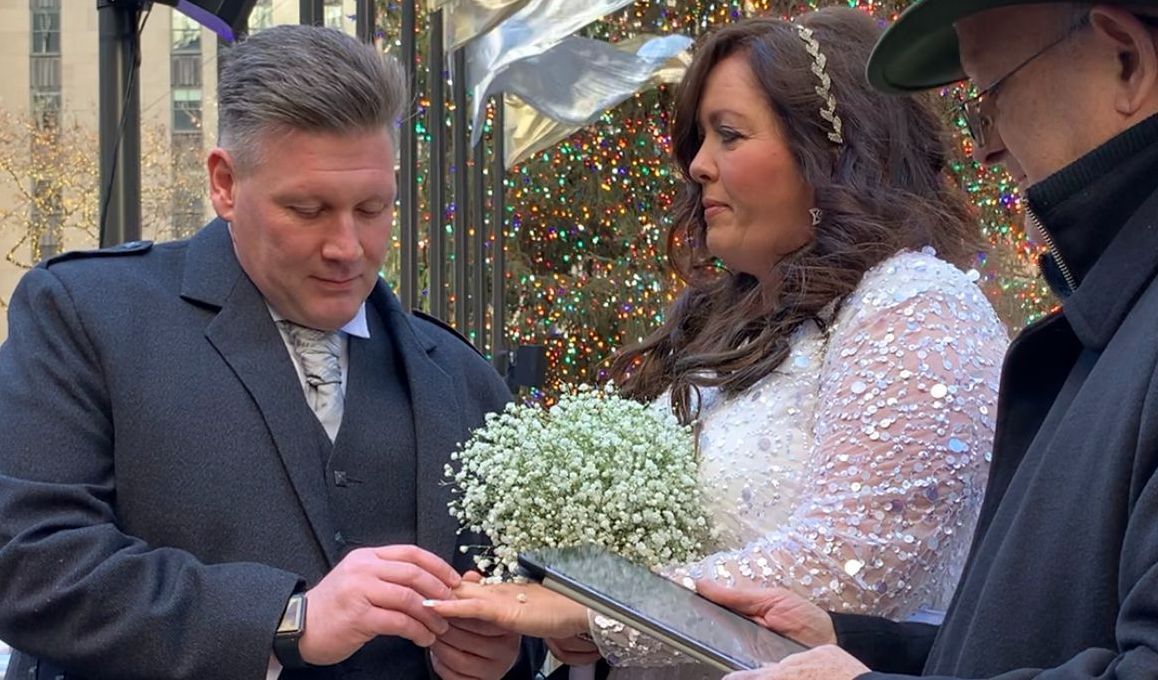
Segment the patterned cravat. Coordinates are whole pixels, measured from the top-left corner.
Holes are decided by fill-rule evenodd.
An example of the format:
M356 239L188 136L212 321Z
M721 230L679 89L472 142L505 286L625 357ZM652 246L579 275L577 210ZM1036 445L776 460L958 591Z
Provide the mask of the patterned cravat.
M327 332L305 327L283 319L280 323L290 338L293 349L301 364L306 382L305 390L307 401L333 442L340 426L344 407L344 397L341 387L340 347L343 339L337 331Z

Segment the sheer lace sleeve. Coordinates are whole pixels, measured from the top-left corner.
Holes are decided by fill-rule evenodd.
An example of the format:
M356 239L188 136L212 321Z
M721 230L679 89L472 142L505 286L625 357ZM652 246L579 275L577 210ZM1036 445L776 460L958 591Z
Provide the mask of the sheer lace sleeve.
M728 584L789 587L829 610L873 614L897 618L912 614L920 605L945 604L959 576L983 492L986 464L990 451L1000 363L1008 339L983 295L957 269L926 256L932 262L915 269L904 262L869 275L835 318L823 363L811 449L806 456L799 500L785 524L738 550L715 553L699 563L668 570L672 578L711 578ZM592 615L592 633L608 660L627 665L663 665L681 662L674 653L616 623Z

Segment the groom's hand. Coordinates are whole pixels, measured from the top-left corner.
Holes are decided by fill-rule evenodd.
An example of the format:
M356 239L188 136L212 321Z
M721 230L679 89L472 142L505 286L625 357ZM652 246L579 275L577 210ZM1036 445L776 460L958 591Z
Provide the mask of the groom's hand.
M828 613L792 591L781 588L728 588L709 580L696 581L696 591L703 596L754 620L769 629L810 647L838 644L831 617Z
M564 664L571 666L583 666L595 663L602 657L598 647L589 637L575 636L568 638L546 638L546 645L554 657Z
M442 680L499 680L514 666L520 652L521 636L480 621L460 619L451 622L448 630L443 634L439 635L430 649L432 667Z
M442 559L416 546L386 546L352 551L312 589L307 591L306 628L298 646L303 660L314 665L331 665L345 660L370 640L380 635L401 636L427 648L449 630L449 623L421 603L425 600L451 597L453 588L461 582L459 575Z

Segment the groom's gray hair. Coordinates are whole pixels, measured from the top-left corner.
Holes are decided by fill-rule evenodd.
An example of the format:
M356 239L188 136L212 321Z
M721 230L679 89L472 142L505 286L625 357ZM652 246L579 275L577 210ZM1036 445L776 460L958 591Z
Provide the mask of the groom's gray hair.
M260 161L261 146L266 135L289 130L343 134L354 134L386 129L393 135L409 101L404 71L395 59L339 30L315 26L279 25L253 34L226 51L218 85L219 146L230 152L239 168L247 168Z

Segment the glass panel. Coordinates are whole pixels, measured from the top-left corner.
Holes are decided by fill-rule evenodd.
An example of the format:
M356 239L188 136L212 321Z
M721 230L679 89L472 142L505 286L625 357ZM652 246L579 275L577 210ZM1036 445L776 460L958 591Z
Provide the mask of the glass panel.
M201 131L202 107L201 91L197 89L174 89L172 93L173 97L173 130L174 134L185 132Z
M186 15L175 11L171 13L172 19L171 25L172 29L172 52L177 53L201 53L201 29L199 25Z
M59 56L49 56L33 55L30 60L31 72L30 82L31 88L34 92L59 91L61 87L60 76L61 65Z
M202 99L202 91L198 88L174 88L172 92L173 101L188 102L196 102L199 107Z
M60 14L59 9L52 10L44 9L34 9L31 15L32 26L31 49L32 54L60 54Z
M325 0L323 10L324 26L332 28L343 29L343 9L341 0Z
M251 12L248 22L249 33L254 33L273 26L273 13L272 0L257 0Z
M173 129L175 134L183 132L199 132L201 128L201 124L202 112L200 106L191 106L190 103L175 102L173 109Z
M31 113L39 128L53 128L58 126L61 108L61 95L59 91L53 92L37 92L33 91L31 97Z
M171 60L171 87L176 88L200 88L202 80L201 58L199 54L174 55Z

